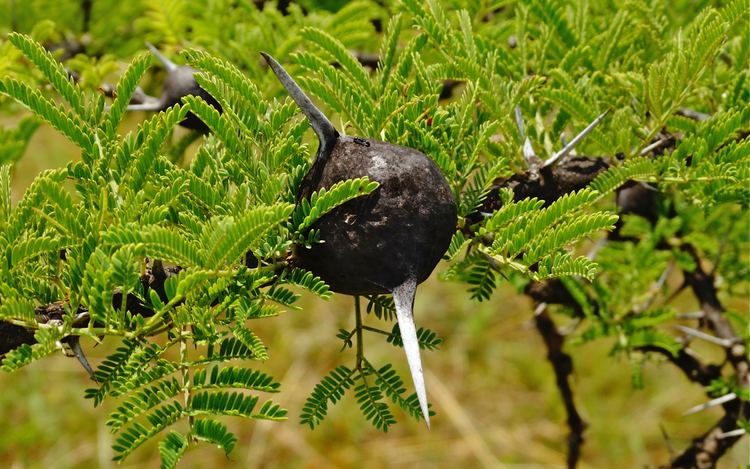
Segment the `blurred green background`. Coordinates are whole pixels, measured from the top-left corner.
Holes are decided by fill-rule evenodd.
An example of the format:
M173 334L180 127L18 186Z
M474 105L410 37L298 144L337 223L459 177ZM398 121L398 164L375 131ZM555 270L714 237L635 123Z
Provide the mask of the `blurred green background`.
M354 361L352 350L341 351L335 335L339 328L351 328L354 322L352 298L338 294L328 302L307 295L299 304L303 311L291 311L272 321L261 321L257 332L268 346L271 359L263 366L283 384L276 401L290 410L286 423L228 421L240 440L229 460L213 447L199 444L181 463L184 468L225 467L444 467L564 468L567 430L564 411L542 341L533 324L531 302L508 285L498 290L488 302L471 302L463 285L436 279L441 267L419 288L415 306L416 324L435 330L446 339L438 351L426 352L423 357L429 398L436 412L431 431L398 412L399 423L384 435L364 420L351 395L331 410L328 419L314 431L298 423L300 408L319 379L339 364ZM567 348L576 363L573 384L578 407L588 424L580 468L622 468L655 467L669 460L670 445L678 452L721 416L717 409L686 416L682 412L707 400L701 387L690 384L671 364L647 363L645 370L645 390L632 389L629 362L608 357L611 341L599 341ZM75 359L59 356L37 362L12 375L0 374L0 422L0 466L12 468L42 468L113 467L111 446L113 438L105 424L106 416L116 403L108 402L96 409L82 394L92 383ZM77 157L77 151L53 130L42 126L15 167L13 194L16 201L37 173L44 169L63 166ZM374 337L365 337L368 355L375 365L394 361L403 377L409 375L403 352ZM138 449L121 467L159 467L158 453L154 445ZM746 437L722 461L722 467L741 467L747 463L750 443ZM113 340L101 345L83 344L94 367L117 345ZM688 293L674 303L683 312L698 308ZM717 350L694 343L701 356L721 360ZM747 311L747 301L738 300L726 306L737 311ZM135 126L143 116L132 115L126 125ZM378 320L368 315L365 323L376 324ZM566 319L556 318L564 330Z

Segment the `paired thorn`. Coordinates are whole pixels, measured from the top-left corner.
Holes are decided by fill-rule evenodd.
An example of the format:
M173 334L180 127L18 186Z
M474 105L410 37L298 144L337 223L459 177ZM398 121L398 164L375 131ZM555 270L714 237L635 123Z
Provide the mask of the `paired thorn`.
M586 136L591 133L594 129L612 109L610 108L601 114L568 143L563 135L559 138L563 144L564 148L539 165L539 160L534 150L530 140L526 135L520 106L516 106L514 110L516 124L520 135L524 142L522 149L523 156L532 172L540 167L545 167L553 165L564 160Z

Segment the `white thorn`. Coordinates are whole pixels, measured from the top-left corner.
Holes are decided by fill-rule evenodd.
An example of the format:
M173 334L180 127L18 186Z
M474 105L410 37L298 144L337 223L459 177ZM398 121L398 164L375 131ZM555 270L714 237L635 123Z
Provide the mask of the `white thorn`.
M530 141L528 137L526 137L523 146L523 155L527 162L529 163L537 158L537 156Z
M693 312L678 313L675 317L682 319L700 319L704 317L705 315L703 311L695 311Z
M559 160L563 159L597 126L610 111L608 108L605 112L600 115L593 121L582 131L577 135L560 151L554 154L554 155L544 162L544 167L555 164Z
M703 404L698 405L689 409L682 414L685 416L699 412L706 409L720 405L733 400L737 398L736 394L732 392L723 396L713 399Z
M546 302L542 302L538 304L533 313L535 317L540 315L546 308L547 307L547 303Z
M525 136L525 131L522 114L520 106L516 106L514 109L516 124L518 128L520 136L524 141L522 148L522 152L525 160L530 168L535 165L536 155L532 145L529 138Z
M150 102L152 103L131 104L126 107L126 111L158 111L162 108L160 102Z
M419 347L413 315L413 303L417 285L415 279L409 279L397 287L393 291L393 297L396 308L397 319L412 378L423 416L428 429L430 428L430 423L424 377L422 367Z
M659 189L656 187L648 183L644 182L640 181L642 182L639 182L640 185L648 190L655 192L659 192Z
M595 259L598 253L607 243L607 239L605 238L601 238L597 240L597 241L591 249L586 255L587 258L592 261Z
M737 429L722 433L718 435L717 436L718 439L722 439L731 437L740 436L744 435L746 432L746 430L742 428Z
M168 72L172 72L178 68L178 65L170 60L165 56L149 42L145 42L146 46L149 48L152 53L162 64Z
M722 339L695 329L686 326L680 325L673 326L674 327L691 336L702 339L708 342L727 348L731 346L733 342L728 339Z
M520 135L522 139L525 138L525 131L523 121L523 119L520 106L516 106L514 110L515 112L515 116L516 124L519 130Z
M665 139L660 139L643 148L640 153L639 156L644 156L651 152L653 150L659 147L663 144L664 140Z

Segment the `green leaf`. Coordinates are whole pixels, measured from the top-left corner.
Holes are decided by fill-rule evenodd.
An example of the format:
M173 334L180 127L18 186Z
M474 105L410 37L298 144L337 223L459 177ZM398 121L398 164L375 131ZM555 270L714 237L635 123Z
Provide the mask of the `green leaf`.
M242 258L257 245L263 235L287 219L292 212L293 208L292 204L280 204L270 207L262 206L249 210L238 218L231 217L219 218L214 219L204 232L202 243L206 251L206 267L218 269L223 267Z
M185 436L178 432L170 431L164 439L159 444L159 451L161 458L160 469L176 469L178 463L188 446L188 441Z
M628 335L627 340L628 346L634 348L639 348L649 346L655 346L667 350L671 355L676 356L683 347L673 336L654 329L641 329L643 330L638 330Z
M285 271L282 275L281 280L285 282L303 287L319 297L325 299L331 298L333 294L330 290L328 285L321 279L310 272L298 268L294 268L289 271Z
M214 444L220 447L227 455L233 450L237 440L235 435L228 431L227 427L220 422L213 419L201 418L194 421L192 427L191 436L199 440Z
M157 385L142 389L134 393L111 413L106 423L111 429L112 433L118 430L123 426L126 425L154 407L176 396L183 389L175 378L159 382Z
M2 361L2 370L9 372L14 371L35 361L45 357L62 348L60 344L63 334L59 327L38 329L34 334L35 344L31 345L25 344L7 353Z
M237 367L230 366L221 368L214 366L208 375L205 370L197 371L194 377L192 389L197 390L207 388L238 388L269 392L278 392L280 385L269 375L260 371Z
M222 391L216 392L202 392L194 393L188 411L189 415L199 415L203 414L216 415L240 416L247 418L252 418L254 409L258 401L258 397L247 395L237 392L230 393Z
M391 401L407 412L418 421L422 419L422 415L420 406L416 392L407 397L403 397L406 390L402 379L389 363L377 370L368 362L365 361L369 374L373 374L376 378L375 382Z
M117 453L113 459L119 462L124 461L134 450L182 417L184 411L181 405L174 401L157 408L146 416L149 426L136 422L123 431L114 443L112 447Z
M2 303L0 303L0 319L14 319L22 321L25 321L30 324L36 324L35 310L34 303L28 300L20 298L11 298L3 298Z
M430 350L436 350L443 341L435 332L425 328L420 327L417 331L417 340L420 348ZM399 347L403 347L403 342L398 324L395 324L390 334L387 339L388 343Z
M258 336L248 329L245 328L238 324L232 330L233 335L245 346L253 352L254 359L264 361L269 358L267 351L267 349Z
M292 216L292 223L294 228L298 233L302 233L313 225L313 223L335 208L355 198L367 195L374 191L380 185L375 181L371 181L366 177L356 179L352 179L338 182L327 189L323 188L319 191L313 192L309 199L302 200L297 206Z
M203 265L203 255L193 241L184 235L170 228L159 226L133 226L123 227L113 227L101 233L101 238L103 243L117 246L132 245L142 249L145 256L170 262L186 267Z
M363 377L363 382L355 388L355 398L360 405L360 408L368 421L369 421L379 430L386 432L390 426L396 423L395 419L385 403L381 402L383 397L380 389L376 386L370 386L365 382Z
M8 40L20 50L21 50L28 59L35 64L40 71L42 71L47 78L64 99L68 102L76 113L88 121L89 117L86 107L86 100L84 94L78 87L65 69L61 62L54 58L51 53L44 48L30 37L26 35L15 32L8 33Z
M20 102L42 119L46 121L84 151L84 154L92 151L93 147L91 136L95 134L89 126L70 113L60 109L50 100L46 98L38 91L31 88L27 85L9 77L2 77L0 81L0 92L8 95Z
M328 408L328 403L334 404L340 400L344 394L354 383L352 377L354 371L342 365L334 369L317 384L310 395L305 402L302 411L299 423L309 425L312 430L325 418Z
M118 82L115 89L114 99L102 127L108 134L110 138L114 138L116 134L117 128L121 121L122 117L139 82L151 63L151 58L149 54L141 53L132 60L127 69Z
M16 267L28 260L50 252L57 252L62 247L59 239L43 237L23 241L14 245L11 252L11 256L9 264L12 267Z

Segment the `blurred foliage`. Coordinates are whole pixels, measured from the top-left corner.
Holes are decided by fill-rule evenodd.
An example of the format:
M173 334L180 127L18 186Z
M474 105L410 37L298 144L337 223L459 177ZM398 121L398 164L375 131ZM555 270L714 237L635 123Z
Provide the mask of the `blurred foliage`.
M627 360L635 387L650 386L640 348L654 345L674 355L684 346L672 326L680 321L678 305L668 303L669 282L660 281L674 266L693 272L696 262L681 249L688 243L713 264L722 294L730 301L748 296L748 237L750 100L748 2L740 0L716 8L709 2L565 2L417 1L291 2L285 16L270 1L2 1L0 13L0 107L14 122L0 131L0 239L6 248L0 287L0 318L36 331L37 345L23 345L6 356L2 368L13 370L59 350L65 335L124 337L124 341L97 369L98 386L87 394L98 404L122 396L106 425L120 432L112 455L119 460L169 426L180 421L158 446L165 468L174 465L188 444L204 440L230 451L238 444L221 415L278 420L288 413L272 401L260 406L257 393L279 391L270 374L239 365L270 358L259 330L270 331L265 319L296 306L299 288L328 299L328 288L315 276L286 268L292 246L318 241L308 227L326 211L376 187L367 180L349 181L294 208L296 186L310 165L310 136L306 124L258 55L261 50L276 57L337 121L340 130L416 148L431 156L447 176L459 206L459 228L445 258L450 262L442 277L463 283L473 299L503 302L495 291L507 278L517 287L559 276L585 316L560 307L557 314L573 316L572 341L583 344L608 338L612 353ZM510 190L497 192L501 208L474 218L499 180L525 171L524 142L550 156L560 149L559 136L571 137L608 108L613 111L577 149L579 154L612 156L612 166L587 188L554 201L514 200ZM303 423L315 426L346 391L354 396L366 418L383 431L397 421L388 403L419 419L418 407L387 359L376 363L368 341L368 356L356 371L336 362L299 411ZM196 96L128 131L120 131L125 106L144 76L147 91L161 79L142 51L144 40L202 71L197 81L223 105L221 115ZM66 167L40 173L17 203L11 203L12 171L43 120L81 149ZM614 191L630 180L657 186L660 193L655 223L634 213L621 218L623 239L608 242L589 259L589 241L616 226ZM165 296L145 291L140 279L147 257L183 268L165 283ZM190 110L212 130L197 146L174 130ZM156 313L146 319L111 304L114 290L132 295ZM62 324L38 324L34 306L67 300ZM366 309L379 319L392 320L392 302L373 296ZM680 135L674 147L655 155L647 147L665 135ZM368 331L399 347L396 333L388 326ZM422 347L434 348L442 341L432 330L421 330ZM378 54L375 70L362 65L353 54ZM82 326L74 321L80 306L90 312L92 323ZM732 318L747 342L747 322L739 313ZM729 370L720 382L725 391L738 388ZM114 82L114 100L107 103L99 90ZM700 122L686 117L685 108L710 117ZM447 79L456 84L452 97L441 96ZM354 331L344 330L338 337L350 348ZM247 250L260 260L258 267L244 264ZM515 109L525 117L525 134L516 126ZM37 115L25 118L19 102ZM218 388L249 389L249 394Z

